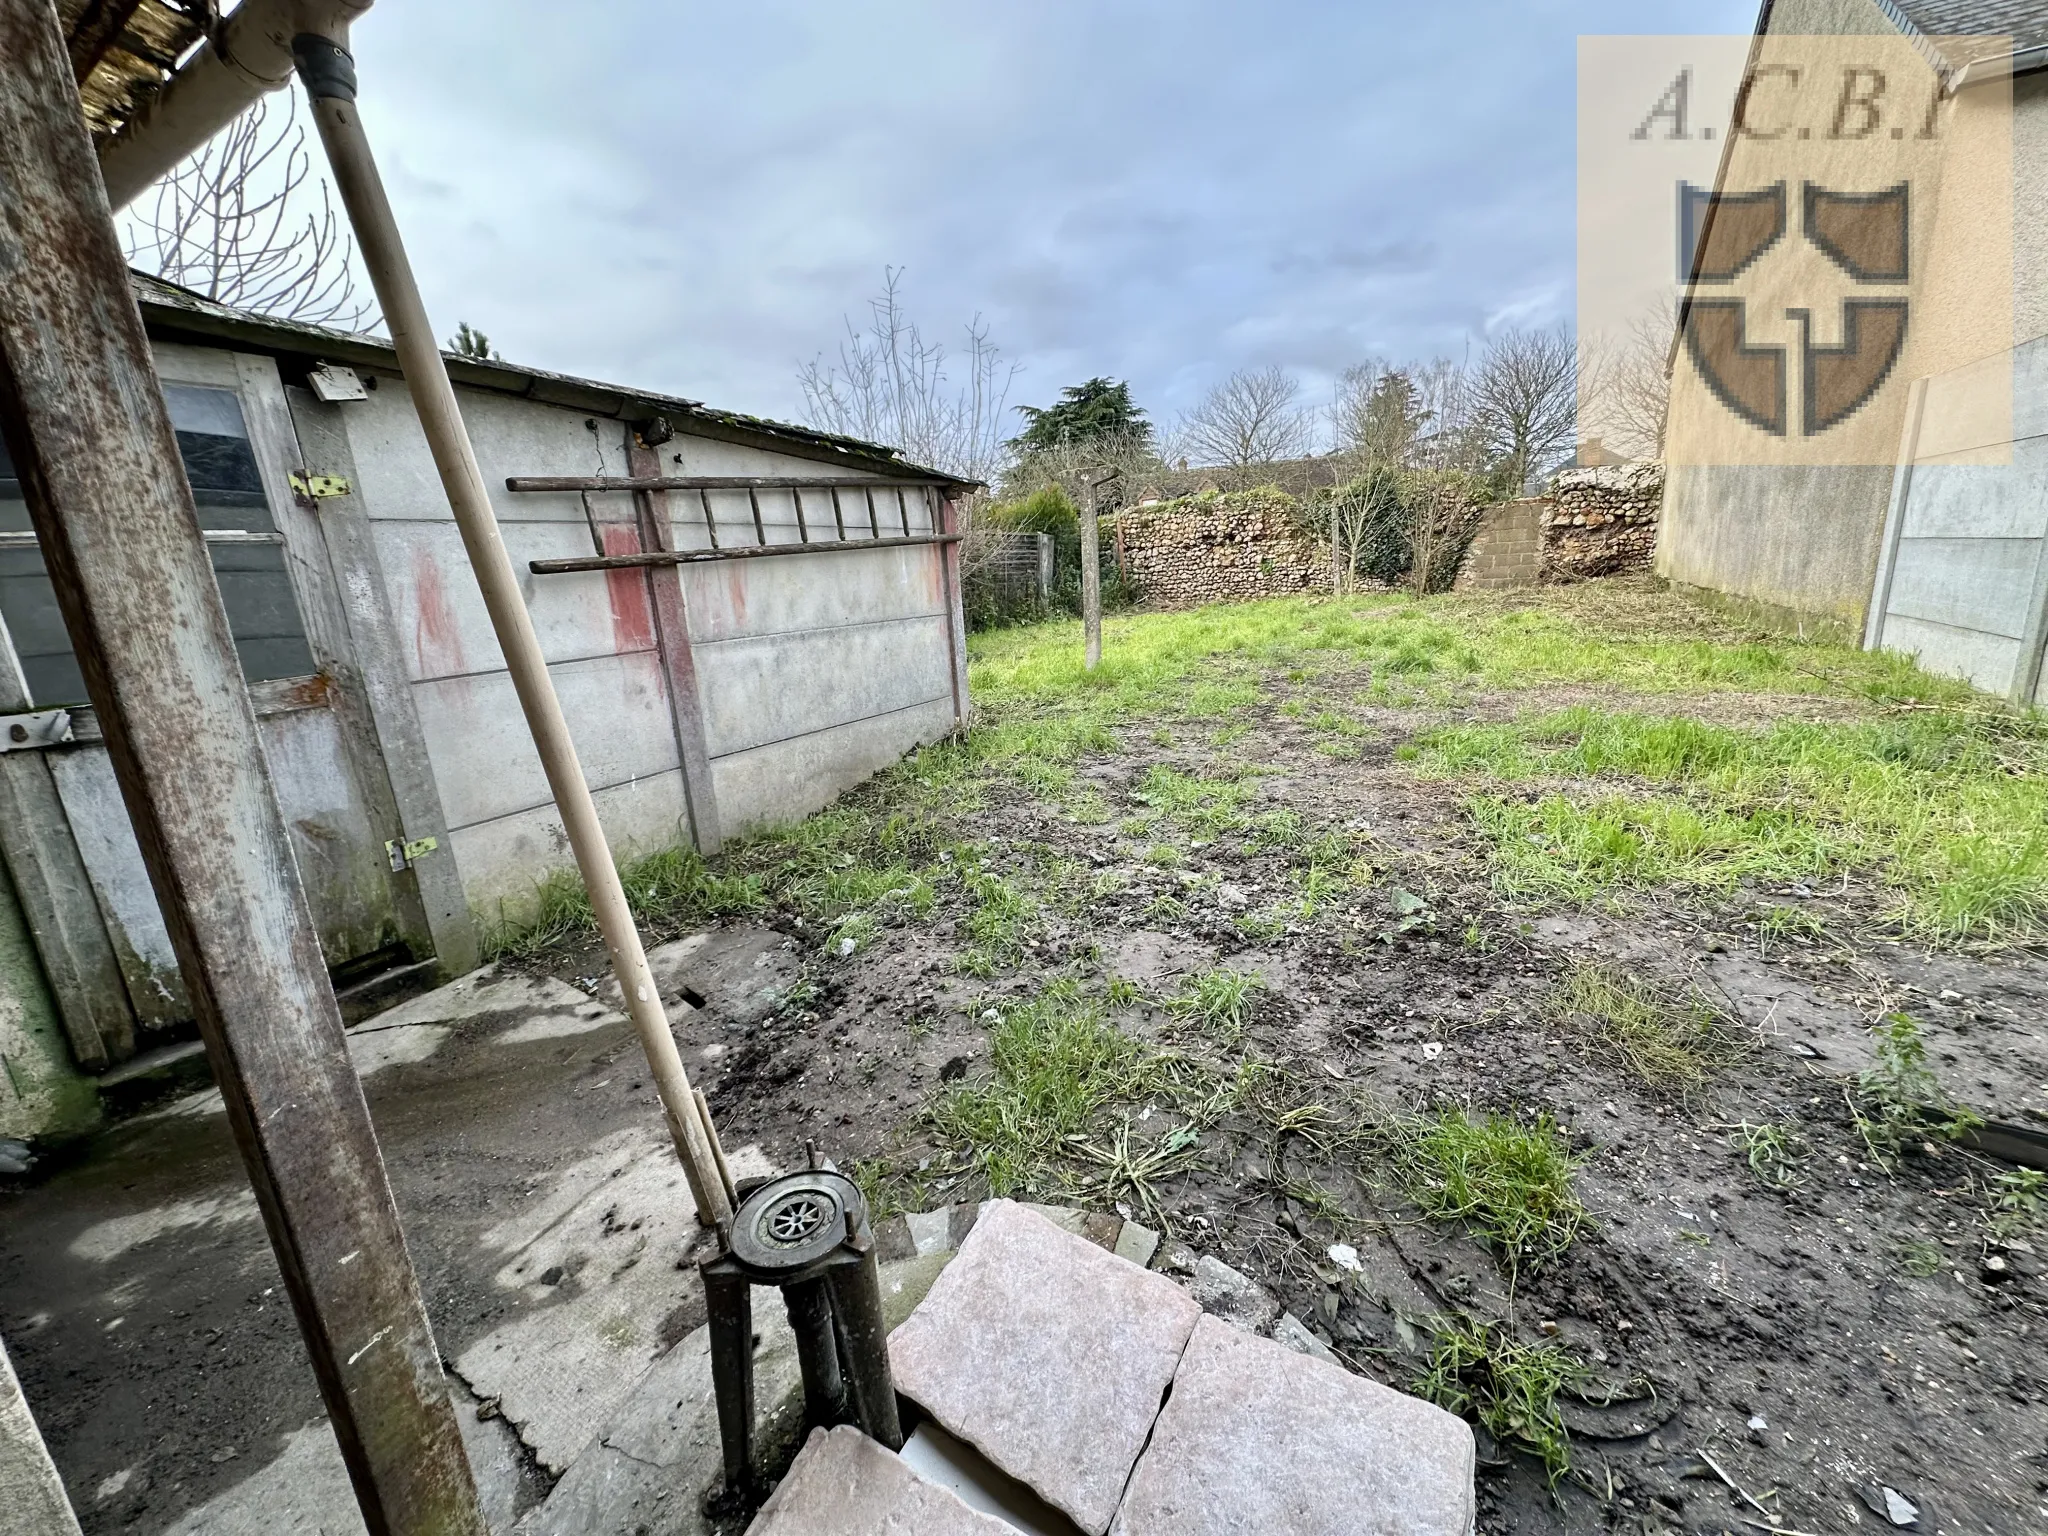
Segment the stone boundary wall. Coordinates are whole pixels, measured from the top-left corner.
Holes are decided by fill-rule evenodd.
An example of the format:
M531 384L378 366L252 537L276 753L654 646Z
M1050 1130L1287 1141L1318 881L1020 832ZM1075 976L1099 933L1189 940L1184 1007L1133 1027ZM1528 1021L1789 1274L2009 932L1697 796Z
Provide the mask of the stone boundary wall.
M1329 558L1320 543L1297 535L1293 518L1294 499L1271 489L1197 496L1124 510L1114 520L1113 538L1127 579L1137 586L1141 603L1151 608L1183 608L1209 603L1329 592Z
M1551 508L1544 516L1544 576L1550 579L1577 579L1645 571L1652 568L1662 504L1665 473L1661 462L1565 470L1554 479L1548 499Z

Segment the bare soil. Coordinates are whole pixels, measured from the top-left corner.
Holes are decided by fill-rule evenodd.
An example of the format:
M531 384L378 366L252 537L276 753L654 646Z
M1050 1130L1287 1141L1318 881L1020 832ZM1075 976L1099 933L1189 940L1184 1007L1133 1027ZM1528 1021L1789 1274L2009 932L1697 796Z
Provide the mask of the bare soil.
M1535 1460L1481 1432L1482 1532L1885 1530L1884 1487L1918 1507L1918 1531L2017 1533L2048 1529L2048 1291L2033 1243L1990 1244L1981 1221L2000 1164L1941 1140L1886 1173L1854 1127L1852 1082L1875 1059L1870 1024L1901 1006L1918 1019L1943 1087L1990 1119L2048 1124L2048 964L2031 952L1937 953L1887 937L1879 891L1861 885L1740 892L1722 903L1643 897L1584 911L1514 908L1496 894L1451 784L1417 778L1393 754L1431 712L1353 707L1370 729L1349 761L1287 712L1282 684L1241 739L1217 748L1207 727L1126 730L1124 749L1081 766L1112 818L1093 825L1005 780L958 829L1043 903L1025 960L988 980L957 974L968 898L951 888L930 920L896 927L846 959L785 917L786 947L817 991L806 1002L743 1022L700 1016L694 1058L726 1137L793 1158L809 1139L840 1159L885 1162L908 1203L931 1206L984 1194L926 1117L936 1095L987 1076L988 1008L1034 995L1054 976L1137 981L1149 998L1114 1015L1133 1036L1185 1046L1188 1031L1155 1005L1188 975L1223 964L1267 979L1244 1037L1215 1053L1271 1061L1326 1103L1549 1113L1569 1137L1591 1221L1566 1254L1509 1278L1499 1260L1460 1229L1426 1222L1374 1168L1241 1117L1205 1134L1199 1166L1157 1183L1171 1237L1221 1258L1268 1286L1358 1371L1407 1389L1426 1367L1432 1318L1464 1312L1508 1321L1519 1339L1567 1345L1590 1373L1563 1401L1573 1467L1552 1489ZM1150 766L1211 775L1247 762L1264 769L1248 812L1288 807L1310 824L1368 835L1372 880L1270 942L1243 938L1234 916L1290 889L1284 854L1247 852L1240 837L1179 838L1184 862L1162 868L1117 829ZM1543 998L1563 970L1591 958L1707 991L1726 1007L1729 1049L1707 1082L1688 1093L1653 1091L1600 1041L1544 1021ZM1730 1135L1740 1122L1783 1124L1801 1139L1795 1187L1765 1188ZM1854 709L1830 701L1717 695L1695 712L1731 722ZM1765 946L1749 918L1761 903L1807 909L1826 932ZM1127 881L1114 895L1061 901L1045 871L1076 866ZM1571 702L1630 702L1580 690L1477 700L1466 718ZM1327 1250L1340 1240L1358 1250L1363 1275L1338 1269ZM1425 912L1400 919L1398 892L1423 896ZM570 976L596 960L564 953L554 969ZM1162 922L1155 900L1171 894L1186 913ZM1313 1182L1343 1210L1297 1198ZM1054 1177L1031 1195L1073 1197Z

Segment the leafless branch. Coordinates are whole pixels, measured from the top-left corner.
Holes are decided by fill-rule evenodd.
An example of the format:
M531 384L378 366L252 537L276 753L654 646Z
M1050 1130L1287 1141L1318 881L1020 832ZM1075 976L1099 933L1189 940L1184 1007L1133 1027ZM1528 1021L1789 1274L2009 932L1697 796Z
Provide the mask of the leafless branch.
M822 354L798 368L798 378L812 426L896 448L913 461L976 480L992 481L1003 460L1003 415L1017 365L1006 365L978 314L966 327L965 383L952 384L944 345L926 341L902 304L900 268L888 268L881 293L870 301L870 320L864 329L848 318L836 362L827 362Z
M1562 325L1540 330L1513 328L1498 333L1489 344L1472 384L1474 417L1496 457L1505 463L1514 485L1524 487L1562 461L1569 454L1576 424L1576 348L1568 329Z
M1258 370L1240 370L1212 389L1202 403L1181 419L1173 435L1172 456L1190 458L1204 465L1247 470L1307 453L1313 433L1313 416L1299 405L1300 384L1278 366Z
M1676 303L1666 297L1637 317L1625 335L1585 345L1581 352L1578 402L1581 438L1597 436L1604 445L1631 459L1661 459L1670 389L1668 362L1677 319Z
M150 205L127 222L126 243L130 264L219 302L285 319L358 330L375 323L375 303L356 297L352 241L336 211L326 179L314 176L293 88L286 93L284 112L273 115L274 97L262 98L160 184Z

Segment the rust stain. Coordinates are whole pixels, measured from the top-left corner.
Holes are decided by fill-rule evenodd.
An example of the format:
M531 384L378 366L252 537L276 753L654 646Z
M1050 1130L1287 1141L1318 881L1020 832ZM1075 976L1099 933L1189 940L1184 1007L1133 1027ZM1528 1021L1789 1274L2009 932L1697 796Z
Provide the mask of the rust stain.
M333 679L323 671L295 682L284 695L284 701L289 708L308 708L325 707L331 703L334 697L335 687Z
M646 573L643 569L614 569L605 572L616 653L649 649L654 645L654 623ZM612 524L601 528L605 552L612 555L639 553L641 546L637 528L623 524Z
M416 547L413 554L415 601L414 647L421 676L434 676L465 671L458 622L449 603L441 573L425 547Z
M726 577L728 622L730 632L736 633L744 629L747 610L747 571L744 562L730 562L725 573Z

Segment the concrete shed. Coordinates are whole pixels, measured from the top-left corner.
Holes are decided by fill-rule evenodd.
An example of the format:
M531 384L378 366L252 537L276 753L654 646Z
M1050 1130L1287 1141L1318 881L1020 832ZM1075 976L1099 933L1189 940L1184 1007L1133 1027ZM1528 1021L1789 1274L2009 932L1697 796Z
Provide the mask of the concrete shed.
M968 704L956 546L944 540L961 483L873 445L706 408L700 403L481 360L450 358L457 394L607 832L621 857L679 845L713 849L724 839L805 816L850 786L964 722ZM138 276L137 291L293 845L337 987L372 998L408 980L472 969L483 927L530 899L538 879L573 862L415 412L389 346L377 339L276 322ZM10 465L0 466L0 927L31 942L0 946L0 1135L40 1134L78 1111L80 1098L51 1086L75 1070L102 1073L192 1034L178 971ZM693 482L661 490L509 488L508 482L631 478ZM710 555L690 563L589 569L596 560L655 549ZM836 546L764 558L750 550Z

